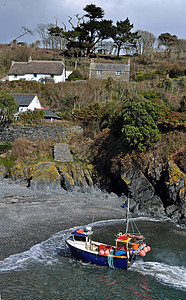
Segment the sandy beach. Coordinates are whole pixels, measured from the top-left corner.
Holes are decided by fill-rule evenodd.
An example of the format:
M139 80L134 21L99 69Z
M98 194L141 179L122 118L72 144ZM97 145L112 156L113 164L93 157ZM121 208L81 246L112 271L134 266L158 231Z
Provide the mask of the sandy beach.
M119 219L123 217L124 211L120 208L121 200L114 194L104 193L97 189L91 189L83 192L78 188L72 192L68 192L62 189L50 190L32 190L21 184L16 184L5 179L0 182L0 261L12 254L18 253L27 250L32 246L40 242L45 240L54 234L64 229L67 229L76 226L89 224L94 221L113 219Z

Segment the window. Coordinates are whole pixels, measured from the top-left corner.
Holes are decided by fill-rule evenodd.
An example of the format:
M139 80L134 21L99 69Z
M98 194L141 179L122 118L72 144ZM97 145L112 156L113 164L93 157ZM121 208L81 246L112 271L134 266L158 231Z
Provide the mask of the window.
M34 74L34 77L37 77L37 74Z
M116 71L116 75L121 75L121 71Z
M14 74L14 78L17 78L17 74Z
M75 242L76 241L86 242L86 238L87 237L83 236L74 235Z
M102 74L102 70L98 70L97 73L98 74Z
M51 78L54 78L54 76L55 75L51 74Z

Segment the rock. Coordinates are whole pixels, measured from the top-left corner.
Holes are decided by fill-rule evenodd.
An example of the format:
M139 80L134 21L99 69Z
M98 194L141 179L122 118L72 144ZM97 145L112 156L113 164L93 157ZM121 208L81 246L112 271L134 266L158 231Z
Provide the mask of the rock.
M18 182L25 182L27 179L27 174L26 176L27 171L25 170L25 166L20 165L22 164L16 163L18 164L15 164L11 170L11 177L13 181Z
M128 189L131 193L131 197L137 202L143 203L147 201L149 201L149 199L153 197L155 192L153 187L146 177L144 176L142 172L141 172L136 168L131 169L133 170L129 169L125 170L125 171L121 176L122 180L127 184L128 188Z
M161 217L165 216L165 214L163 204L161 200L158 196L154 196L150 198L149 201L144 202L139 204L139 208L140 210L153 216Z
M65 164L61 163L58 165L58 169L61 177L61 185L67 190L71 190L76 186L82 188L92 187L93 186L93 182L91 176L91 171L87 169L86 169L79 163L75 163Z
M180 171L176 165L174 163L170 162L169 161L168 173L168 177L166 183L167 188L169 197L169 201L174 203L175 204L180 203L184 203L185 199L185 189L186 177L184 173Z
M165 211L166 211L166 213L170 218L172 214L173 215L174 212L178 210L178 207L177 206L173 204L173 205L168 206Z
M54 147L54 159L55 161L64 162L73 162L73 158L71 154L69 149L69 145L65 143L59 143L61 144L56 144Z
M142 212L155 216L164 215L164 209L163 204L160 198L156 194L154 189L152 185L149 181L140 170L134 167L135 168L129 168L124 170L126 171L122 173L121 177L128 187L128 189L131 193L131 198L135 201L133 205L133 211L138 213L139 215L139 210Z
M60 180L60 176L56 167L54 163L52 162L47 162L45 163L39 163L35 166L34 166L32 171L31 174L32 178L30 182L30 187L33 189L40 189L55 188L59 188L61 187Z
M93 184L89 171L84 168L80 163L74 163L71 165L72 169L71 170L75 185L82 188L85 188L89 186L92 186Z
M60 175L61 185L64 188L68 191L72 191L72 190L75 186L74 180L69 172L69 169L67 164L62 164L62 163L58 165L58 171Z

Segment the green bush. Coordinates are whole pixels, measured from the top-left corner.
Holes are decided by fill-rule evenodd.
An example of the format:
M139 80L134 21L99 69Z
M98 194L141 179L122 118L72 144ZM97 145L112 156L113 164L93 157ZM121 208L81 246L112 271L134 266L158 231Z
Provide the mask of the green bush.
M143 97L149 100L154 99L159 97L159 93L154 90L147 90L141 93Z
M122 115L123 123L122 133L125 144L132 150L136 150L140 152L146 151L146 150L154 145L160 137L158 128L155 122L156 121L159 108L148 100L145 100L141 102L137 102L137 99L129 103L125 103L123 107Z
M12 146L11 142L0 142L0 154L1 154L11 149L12 147Z
M147 73L143 71L138 71L140 72L136 72L135 77L135 81L140 82L138 81L151 80L155 78L157 74L153 72L151 72Z
M33 110L35 111L28 110L27 112L23 112L20 117L19 120L24 123L32 124L36 123L37 124L39 120L44 119L44 111L40 110Z
M83 79L83 77L80 72L79 70L75 70L69 75L68 80L71 81L79 80Z

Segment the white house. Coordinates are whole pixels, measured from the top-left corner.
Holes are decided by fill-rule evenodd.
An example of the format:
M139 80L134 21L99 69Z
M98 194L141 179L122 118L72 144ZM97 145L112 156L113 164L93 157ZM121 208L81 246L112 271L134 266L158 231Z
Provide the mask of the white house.
M45 61L33 60L30 58L28 62L12 62L12 65L9 72L8 77L9 81L20 80L36 81L41 82L45 82L46 79L50 79L54 81L56 83L65 81L65 66L63 62L61 61Z
M37 94L25 94L11 93L13 94L9 94L14 97L15 102L19 105L19 108L17 114L14 116L16 117L21 113L28 111L26 110L31 110L33 111L35 109L42 109L42 107L38 98Z

